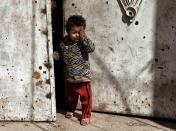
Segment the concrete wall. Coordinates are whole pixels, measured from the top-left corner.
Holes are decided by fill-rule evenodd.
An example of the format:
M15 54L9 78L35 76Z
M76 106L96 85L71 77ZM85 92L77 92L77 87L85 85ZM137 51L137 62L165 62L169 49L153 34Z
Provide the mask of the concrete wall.
M64 15L65 21L70 15L77 14L82 14L87 20L87 32L90 38L94 40L96 46L96 50L91 56L91 65L93 72L93 110L97 111L108 112L146 116L169 118L176 119L176 88L175 90L176 82L176 67L175 69L176 62L175 60L176 56L175 52L176 30L176 2L173 0L143 0L135 17L132 23L129 22L124 13L125 11L120 0L64 0Z
M0 120L5 120L28 121L32 120L37 121L51 121L55 120L56 115L55 106L55 94L54 85L53 66L52 51L51 26L51 22L50 1L46 0L27 0L23 1L19 0L8 0L0 2L0 66Z

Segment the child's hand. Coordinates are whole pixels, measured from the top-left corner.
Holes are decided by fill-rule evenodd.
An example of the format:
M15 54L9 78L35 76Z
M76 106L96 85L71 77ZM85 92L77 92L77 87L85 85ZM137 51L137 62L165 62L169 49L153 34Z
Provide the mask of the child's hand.
M80 39L82 40L86 37L86 33L84 28L82 27L81 27L80 31L79 35L80 33Z

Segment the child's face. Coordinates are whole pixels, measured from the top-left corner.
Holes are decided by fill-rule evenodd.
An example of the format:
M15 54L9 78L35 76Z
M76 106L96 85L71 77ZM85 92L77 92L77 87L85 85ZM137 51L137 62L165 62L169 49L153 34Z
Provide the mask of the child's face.
M73 27L72 27L70 31L69 30L68 35L71 40L77 42L75 41L79 41L80 37L81 26L75 26Z

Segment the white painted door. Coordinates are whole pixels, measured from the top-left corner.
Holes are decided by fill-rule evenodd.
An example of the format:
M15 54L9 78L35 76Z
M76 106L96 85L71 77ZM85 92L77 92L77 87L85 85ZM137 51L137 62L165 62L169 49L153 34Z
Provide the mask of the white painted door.
M51 5L49 0L6 0L0 2L0 120L42 121L52 121L56 119L54 79L53 66L52 50L51 21L51 16L50 7Z
M64 15L65 21L71 15L79 14L84 16L87 21L87 33L91 39L95 42L96 48L94 53L90 55L91 66L93 71L93 110L105 112L110 112L135 115L168 118L176 119L176 88L175 90L176 82L176 67L175 69L176 62L175 60L176 56L175 52L176 48L175 44L176 40L176 4L175 0L98 0L64 0ZM128 17L131 17L130 22Z

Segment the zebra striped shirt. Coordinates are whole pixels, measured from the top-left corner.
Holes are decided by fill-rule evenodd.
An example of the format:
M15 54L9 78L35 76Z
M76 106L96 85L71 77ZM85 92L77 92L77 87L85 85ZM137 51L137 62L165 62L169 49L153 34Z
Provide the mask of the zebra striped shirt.
M58 52L61 57L63 57L64 65L64 73L66 80L66 81L75 83L84 82L90 81L91 77L91 74L89 60L89 53L93 52L95 48L94 43L88 38L87 37L82 40L83 41L74 42L69 40L67 35L63 40L61 40L59 47Z

